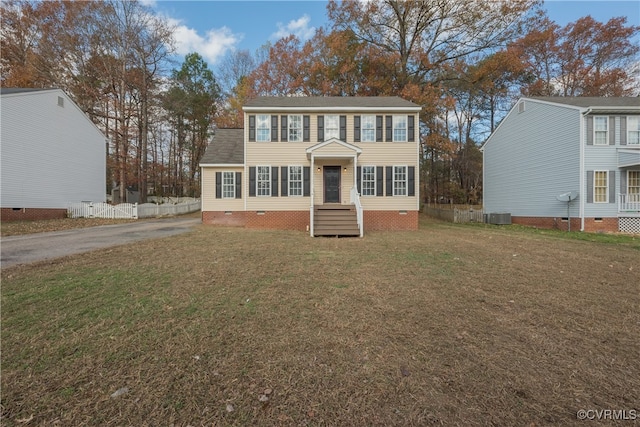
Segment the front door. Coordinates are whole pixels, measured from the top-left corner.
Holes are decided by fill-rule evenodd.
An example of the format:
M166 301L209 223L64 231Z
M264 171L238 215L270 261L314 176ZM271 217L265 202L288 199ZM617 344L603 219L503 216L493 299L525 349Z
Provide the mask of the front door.
M341 177L340 166L324 166L323 170L324 184L324 203L340 203L340 181Z

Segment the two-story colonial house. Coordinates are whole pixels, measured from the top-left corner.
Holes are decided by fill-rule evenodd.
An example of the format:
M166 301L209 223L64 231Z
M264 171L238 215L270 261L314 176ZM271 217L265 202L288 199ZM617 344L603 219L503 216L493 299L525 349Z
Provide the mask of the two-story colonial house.
M483 202L485 213L499 212L510 213L514 223L550 228L567 229L571 218L571 230L640 233L640 97L537 97L520 99L514 106L482 147L484 158L483 164L484 184Z
M202 223L308 231L311 236L328 235L362 235L367 230L412 230L418 228L419 114L421 106L397 97L259 97L248 102L243 106L245 129L218 129L200 164L202 172Z

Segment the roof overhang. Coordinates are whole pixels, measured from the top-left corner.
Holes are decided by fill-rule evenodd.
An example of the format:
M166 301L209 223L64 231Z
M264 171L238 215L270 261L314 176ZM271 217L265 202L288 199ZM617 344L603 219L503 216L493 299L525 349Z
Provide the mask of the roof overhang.
M307 158L315 157L316 158L353 158L354 156L358 156L362 153L362 149L358 147L335 138L316 144L306 149ZM330 149L333 148L340 151L317 152L321 149L327 147ZM346 147L347 152L343 151Z
M310 106L306 107L262 106L250 107L243 107L242 110L249 113L254 112L266 112L270 113L277 112L290 112L294 113L311 112L334 112L338 113L343 112L347 113L351 112L356 113L374 113L387 112L398 113L416 113L421 111L423 107L365 107L347 106L325 107L312 107Z
M618 167L620 168L627 167L640 166L640 149L618 149Z
M209 163L201 163L200 162L199 167L244 167L244 164L227 164Z

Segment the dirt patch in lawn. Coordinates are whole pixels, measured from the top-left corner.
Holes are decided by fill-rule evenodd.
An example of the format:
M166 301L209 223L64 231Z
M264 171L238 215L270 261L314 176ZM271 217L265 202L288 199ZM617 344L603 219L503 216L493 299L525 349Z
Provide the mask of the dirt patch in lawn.
M199 226L192 233L2 271L2 425L16 425L362 425L584 425L577 417L578 410L640 410L640 313L640 252L632 245L578 241L506 228L454 226L429 220L416 232L369 233L362 239L311 238L305 233Z

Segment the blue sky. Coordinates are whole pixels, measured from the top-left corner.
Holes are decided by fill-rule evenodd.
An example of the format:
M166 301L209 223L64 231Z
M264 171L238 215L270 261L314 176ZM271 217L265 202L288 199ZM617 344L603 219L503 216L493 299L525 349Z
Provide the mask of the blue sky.
M316 29L327 24L326 1L315 0L305 1L273 1L269 0L257 1L179 1L143 0L157 12L170 19L177 27L177 54L182 55L195 51L205 58L211 69L215 67L230 50L248 50L252 53L267 42L274 42L285 35L294 34L304 41L311 37ZM547 0L544 5L550 18L562 26L588 15L599 21L605 22L613 17L626 16L629 24L640 25L640 0Z

